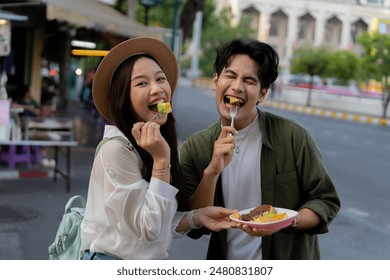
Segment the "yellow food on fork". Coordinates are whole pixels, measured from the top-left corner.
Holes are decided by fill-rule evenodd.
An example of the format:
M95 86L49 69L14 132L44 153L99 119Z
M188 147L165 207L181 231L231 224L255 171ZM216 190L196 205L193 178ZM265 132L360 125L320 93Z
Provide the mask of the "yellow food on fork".
M157 108L159 113L163 113L167 114L171 112L172 112L171 104L169 103L159 103L158 105L157 103Z
M229 99L229 103L232 105L234 105L239 102L239 99L235 97L230 97Z

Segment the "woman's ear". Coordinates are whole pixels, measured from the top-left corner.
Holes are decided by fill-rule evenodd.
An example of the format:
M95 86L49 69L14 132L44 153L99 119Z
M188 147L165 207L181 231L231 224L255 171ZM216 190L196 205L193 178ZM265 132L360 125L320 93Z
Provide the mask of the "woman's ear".
M268 88L265 88L260 91L257 104L262 103L264 100L268 92Z
M219 74L215 73L213 75L212 82L214 91L215 90L217 85L218 79L218 75Z

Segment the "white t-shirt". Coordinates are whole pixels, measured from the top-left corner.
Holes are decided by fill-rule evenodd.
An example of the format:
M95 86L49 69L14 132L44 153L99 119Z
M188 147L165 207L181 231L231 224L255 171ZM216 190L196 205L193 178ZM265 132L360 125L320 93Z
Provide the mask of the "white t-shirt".
M110 254L125 259L165 259L168 255L167 251L174 236L181 236L174 231L179 222L185 213L176 212L177 204L175 196L178 190L165 182L152 177L150 184L142 178L140 171L141 160L135 149L131 152L122 141L111 140L102 145L94 161L91 174L85 215L81 227L81 249ZM125 137L115 126L106 126L104 136L110 138L117 136Z
M260 125L257 116L250 125L243 129L238 131L238 134L235 139L240 153L235 153L232 160L222 173L222 182L225 207L232 209L243 210L261 205L261 194L260 159L262 142L261 137ZM252 237L239 229L231 229L227 231L227 259L261 259L261 237Z

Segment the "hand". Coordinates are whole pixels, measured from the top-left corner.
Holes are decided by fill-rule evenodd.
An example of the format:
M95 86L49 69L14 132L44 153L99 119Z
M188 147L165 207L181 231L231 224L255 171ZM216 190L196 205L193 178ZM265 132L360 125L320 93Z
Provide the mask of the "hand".
M168 144L161 134L160 131L160 125L155 122L150 122L142 123L144 122L135 123L132 129L132 133L136 141L139 146L147 151L153 158L155 162L158 161L163 162L162 167L164 167L170 163L170 148Z
M233 152L236 145L234 138L234 136L238 134L237 130L229 126L224 126L218 138L214 144L214 148L212 158L208 168L211 173L215 175L219 175L223 170L231 161L233 157Z
M197 209L194 213L193 219L196 226L202 225L213 231L219 231L233 227L235 227L238 225L236 223L230 220L229 216L237 210L233 210L221 207L215 206L208 206L208 207Z

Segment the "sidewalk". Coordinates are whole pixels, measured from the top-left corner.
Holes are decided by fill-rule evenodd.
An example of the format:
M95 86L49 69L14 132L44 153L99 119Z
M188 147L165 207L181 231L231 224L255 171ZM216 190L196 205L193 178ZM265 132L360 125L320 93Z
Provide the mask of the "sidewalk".
M359 96L350 96L326 93L322 90L313 90L310 99L310 106L306 106L308 93L308 89L285 86L281 93L276 92L272 98L271 94L268 94L263 105L266 106L284 110L330 118L376 125L386 126L390 126L390 122L389 118L382 118L382 102L380 98L370 98Z
M315 107L307 107L307 106L288 103L281 101L266 100L263 104L263 106L276 108L278 109L291 111L301 113L319 116L328 118L345 120L348 121L352 121L361 123L378 125L385 126L390 126L390 120L383 118L370 116L358 113L353 113L321 108Z

